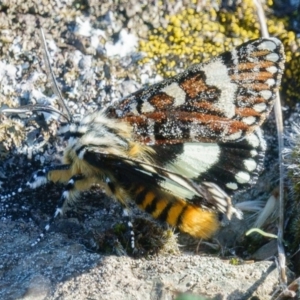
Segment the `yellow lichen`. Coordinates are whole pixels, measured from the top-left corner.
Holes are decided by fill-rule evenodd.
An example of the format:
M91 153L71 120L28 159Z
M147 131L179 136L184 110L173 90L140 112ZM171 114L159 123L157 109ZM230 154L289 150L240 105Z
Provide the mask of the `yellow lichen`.
M157 28L150 32L147 41L140 42L140 50L146 53L147 57L144 58L141 63L148 63L150 58L155 61L157 68L157 72L163 76L176 74L178 70L174 70L174 63L170 64L169 61L174 61L180 59L180 67L185 67L193 63L198 63L231 48L243 42L247 39L256 38L259 36L259 24L253 17L255 9L251 0L240 3L235 14L231 12L226 12L223 10L218 10L212 6L208 5L199 12L192 8L184 9L177 14L166 17L168 23L166 26Z
M151 61L155 63L157 73L165 77L175 75L178 71L177 66L181 69L185 68L192 64L202 62L210 58L234 47L246 41L260 37L260 25L258 21L256 9L252 0L244 0L235 5L231 11L219 8L208 1L206 6L201 8L199 11L191 5L188 9L183 9L175 15L165 17L168 23L164 26L155 29L150 32L147 40L141 41L139 46L141 51L146 53L146 57L141 61L142 65ZM273 2L272 0L268 0L266 4L265 11L269 12L266 17L270 35L278 37L284 43L287 59L286 73L283 77L283 85L287 95L288 100L299 98L300 82L300 54L296 52L299 50L300 41L292 30L288 30L290 20L287 18L278 18L271 13Z

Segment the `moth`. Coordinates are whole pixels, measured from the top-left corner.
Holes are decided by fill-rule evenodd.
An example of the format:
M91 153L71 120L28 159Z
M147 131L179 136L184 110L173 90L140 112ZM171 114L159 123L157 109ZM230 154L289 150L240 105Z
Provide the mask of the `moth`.
M283 46L277 38L262 38L247 42L204 63L194 65L176 76L142 89L112 105L109 105L83 117L80 121L72 119L70 114L64 117L69 121L61 126L60 132L66 143L64 154L64 164L57 166L51 166L35 172L27 184L29 188L34 189L48 182L61 182L67 185L57 205L54 216L45 228L47 232L51 222L79 198L81 192L96 184L100 185L106 194L120 202L125 209L130 201L157 219L165 222L194 237L207 239L215 233L219 226L219 214L224 214L230 219L233 214L241 216L240 212L232 205L230 196L235 192L249 187L256 182L263 165L266 143L260 127L270 113L281 82L285 58Z

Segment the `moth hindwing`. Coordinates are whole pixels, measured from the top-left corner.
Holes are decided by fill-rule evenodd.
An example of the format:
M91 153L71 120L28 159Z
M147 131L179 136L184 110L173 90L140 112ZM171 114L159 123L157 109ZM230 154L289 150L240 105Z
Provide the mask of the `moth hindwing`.
M231 204L230 196L234 191L243 189L255 183L262 168L266 145L260 127L271 110L280 84L284 66L284 53L282 43L275 38L264 38L248 42L205 63L192 66L182 73L133 94L106 108L85 116L80 122L71 122L60 130L67 142L64 154L64 165L56 167L46 168L36 173L28 183L29 187L34 188L48 181L68 183L59 204L54 217L62 213L69 203L77 199L79 192L89 189L93 184L99 184L108 195L116 199L126 208L128 201L132 201L155 218L164 221L186 233L198 238L208 238L218 229L218 213L224 213L230 218L233 213L239 214Z

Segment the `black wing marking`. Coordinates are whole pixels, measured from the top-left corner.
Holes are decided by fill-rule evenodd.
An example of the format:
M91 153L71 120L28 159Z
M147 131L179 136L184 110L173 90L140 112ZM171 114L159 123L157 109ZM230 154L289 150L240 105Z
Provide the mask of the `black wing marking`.
M181 174L195 182L199 183L204 182L213 182L226 192L229 195L236 191L246 189L255 184L263 168L266 145L261 129L259 129L246 136L242 141L227 143L190 143L170 145L153 146L154 149L158 154L156 158L159 164L169 171Z
M159 189L180 198L198 205L204 208L217 210L219 212L227 214L229 219L233 213L240 217L240 213L232 207L230 197L221 189L215 184L211 182L196 183L192 180L163 168L132 159L109 154L101 153L96 149L88 148L84 154L83 159L93 166L95 166L105 172L107 169L107 174L108 176L112 175L114 180L124 188L129 190L133 184L138 185L145 185L155 190Z

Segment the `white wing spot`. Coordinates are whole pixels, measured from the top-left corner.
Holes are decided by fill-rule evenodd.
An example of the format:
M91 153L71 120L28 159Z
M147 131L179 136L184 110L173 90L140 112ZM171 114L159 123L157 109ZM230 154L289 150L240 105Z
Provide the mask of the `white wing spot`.
M265 100L269 100L272 96L272 92L269 90L262 90L264 91L260 91L259 93Z
M258 138L255 134L251 134L247 136L246 139L250 145L254 148L258 148L260 144L260 142Z
M241 184L244 184L250 181L250 177L249 173L241 171L239 172L235 175L235 177L236 181Z
M274 53L270 53L272 54L268 54L266 57L266 59L273 62L277 62L280 58L278 54Z
M255 160L251 159L247 159L243 161L245 167L249 172L254 171L257 167L257 162L256 164Z
M174 106L179 106L185 103L185 99L186 95L185 91L181 89L179 85L175 82L173 82L173 83L163 88L161 91L165 93L169 96L173 98L174 98Z
M256 122L256 118L252 116L248 116L250 117L246 117L242 119L243 122L248 125L252 125Z
M255 150L251 150L250 153L250 154L252 157L256 157L258 154L259 153Z
M264 42L260 43L261 44L257 46L258 49L263 50L268 50L272 51L276 49L276 43L275 45L274 41L262 41Z
M271 67L268 67L265 69L269 72L273 74L277 72L278 71L277 67L273 66L269 66Z
M258 112L262 112L266 110L266 106L267 107L265 103L261 103L253 105L253 109Z
M236 183L232 182L230 183L228 183L227 182L226 187L232 190L237 190L238 189L238 185Z
M155 108L148 102L144 102L142 105L142 112L145 113L154 112L155 110Z
M266 82L266 84L270 86L270 87L275 85L276 82L275 81L273 78L269 78Z
M227 137L228 140L237 140L242 137L242 132L241 130L228 136Z

